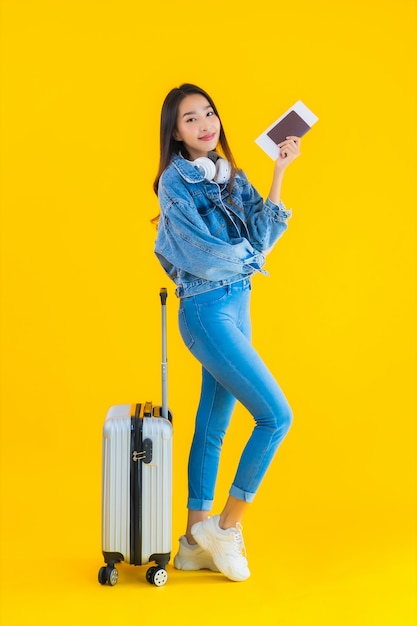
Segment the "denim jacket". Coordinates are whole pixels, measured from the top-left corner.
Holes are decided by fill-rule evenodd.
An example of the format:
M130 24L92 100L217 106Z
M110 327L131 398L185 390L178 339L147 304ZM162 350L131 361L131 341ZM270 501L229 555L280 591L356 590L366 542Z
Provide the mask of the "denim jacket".
M286 229L291 212L286 210L283 204L277 205L269 200L265 202L241 170L236 177L230 194L227 183L220 185L203 177L191 162L176 154L160 179L158 193L161 212L154 251L166 273L177 284L176 294L179 298L194 295L236 282L257 272L266 273L263 269L266 254Z

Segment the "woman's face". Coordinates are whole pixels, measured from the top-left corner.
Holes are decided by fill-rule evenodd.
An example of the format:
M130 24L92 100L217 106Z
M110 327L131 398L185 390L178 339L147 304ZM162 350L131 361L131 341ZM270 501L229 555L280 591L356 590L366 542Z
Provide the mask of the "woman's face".
M207 157L208 152L215 149L219 140L221 126L220 121L207 99L200 94L192 94L185 97L179 105L176 127L173 136L175 140L183 142L184 146L192 160L202 156Z

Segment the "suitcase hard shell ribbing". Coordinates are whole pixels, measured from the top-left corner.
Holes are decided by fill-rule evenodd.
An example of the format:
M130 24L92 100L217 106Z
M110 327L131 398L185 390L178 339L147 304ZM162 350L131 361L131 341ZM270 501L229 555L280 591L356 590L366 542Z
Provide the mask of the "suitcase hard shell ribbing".
M167 577L165 567L170 558L172 517L172 416L167 406L166 314L165 307L167 293L163 288L160 293L162 309L162 406L152 406L151 401L144 404L121 404L111 407L107 413L103 428L102 509L102 550L106 566L100 568L98 578L100 583L113 585L117 583L118 573L115 564L122 561L136 566L153 562L157 563L146 571L146 580L158 586L165 584Z

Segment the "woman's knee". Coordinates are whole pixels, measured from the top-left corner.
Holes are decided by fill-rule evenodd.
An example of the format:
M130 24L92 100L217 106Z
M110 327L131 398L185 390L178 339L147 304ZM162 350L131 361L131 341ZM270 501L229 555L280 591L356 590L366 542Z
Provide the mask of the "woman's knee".
M257 426L265 428L276 435L279 438L283 438L289 430L292 424L293 418L293 414L291 408L288 403L284 403L280 402L276 407L270 407L270 411L265 415L256 419Z
M293 413L291 408L288 403L280 403L279 407L274 413L274 429L276 434L279 438L283 438L287 434L291 427L293 420Z
M285 434L290 430L293 420L293 413L291 408L289 404L286 404L280 415L280 417L281 427Z

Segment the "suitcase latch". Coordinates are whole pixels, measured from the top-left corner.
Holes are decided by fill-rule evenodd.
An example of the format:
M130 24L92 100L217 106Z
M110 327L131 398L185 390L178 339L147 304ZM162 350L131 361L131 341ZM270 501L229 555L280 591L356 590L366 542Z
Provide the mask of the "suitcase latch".
M142 461L143 463L148 464L152 461L152 439L144 439L143 442L143 450L139 451L133 451L132 458L134 462Z

